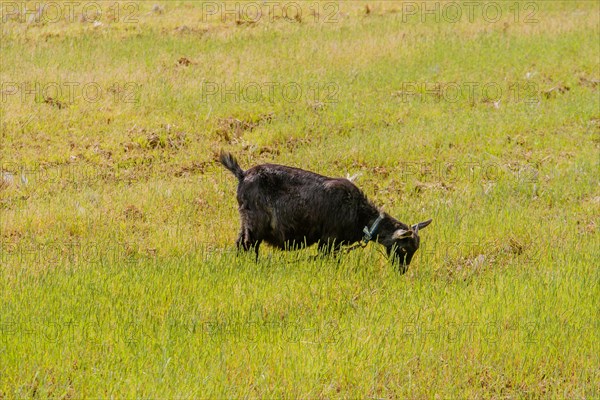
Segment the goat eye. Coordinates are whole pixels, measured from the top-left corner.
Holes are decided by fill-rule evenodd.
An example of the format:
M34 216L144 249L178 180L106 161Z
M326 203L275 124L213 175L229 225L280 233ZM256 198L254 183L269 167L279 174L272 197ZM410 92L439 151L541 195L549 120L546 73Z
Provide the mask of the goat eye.
M403 248L400 250L404 253L405 253L408 251L404 248Z

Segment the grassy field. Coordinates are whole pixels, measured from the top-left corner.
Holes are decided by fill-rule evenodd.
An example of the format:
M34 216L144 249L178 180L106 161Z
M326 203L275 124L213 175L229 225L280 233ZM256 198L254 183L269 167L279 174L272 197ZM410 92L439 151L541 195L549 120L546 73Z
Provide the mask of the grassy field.
M600 13L596 1L478 2L77 2L5 2L1 2L0 114L0 398L221 398L225 397L380 398L554 398L591 399L600 397L600 231ZM315 258L316 248L286 253L263 247L259 261L234 251L238 220L234 177L215 162L221 148L236 154L243 168L264 162L289 164L332 176L359 175L356 183L377 204L406 224L434 218L406 275L399 275L375 244L336 258Z

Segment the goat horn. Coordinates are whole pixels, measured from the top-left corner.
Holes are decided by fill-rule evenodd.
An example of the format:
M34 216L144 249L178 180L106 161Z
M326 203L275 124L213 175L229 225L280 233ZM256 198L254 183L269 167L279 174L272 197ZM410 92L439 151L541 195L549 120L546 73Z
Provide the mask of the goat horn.
M393 234L393 238L396 239L401 239L411 237L413 237L413 230L409 229L410 230L401 229L397 229Z

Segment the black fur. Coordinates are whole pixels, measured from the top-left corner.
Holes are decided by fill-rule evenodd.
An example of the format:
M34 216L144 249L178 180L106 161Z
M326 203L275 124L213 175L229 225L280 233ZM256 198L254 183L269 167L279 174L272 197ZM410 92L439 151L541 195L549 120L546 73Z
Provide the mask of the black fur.
M254 248L257 256L260 244L264 241L279 248L289 250L318 243L320 250L338 250L341 246L355 243L363 239L363 228L366 226L370 228L381 213L351 181L341 178L331 178L297 168L271 164L262 164L243 171L232 154L221 152L220 162L238 178L237 197L241 222L241 228L237 242L237 246L247 250ZM385 246L393 261L401 263L404 271L419 246L418 228L423 228L428 225L429 221L411 227L384 213L373 240ZM403 232L405 237L398 238L398 232Z

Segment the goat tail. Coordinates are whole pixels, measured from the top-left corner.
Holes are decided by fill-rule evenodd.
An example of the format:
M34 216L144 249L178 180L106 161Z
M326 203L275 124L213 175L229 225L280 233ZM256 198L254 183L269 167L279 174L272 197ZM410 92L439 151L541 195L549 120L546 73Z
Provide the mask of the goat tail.
M230 153L221 151L220 156L220 162L230 171L234 174L239 181L243 180L245 175L243 170L239 165L235 157Z

